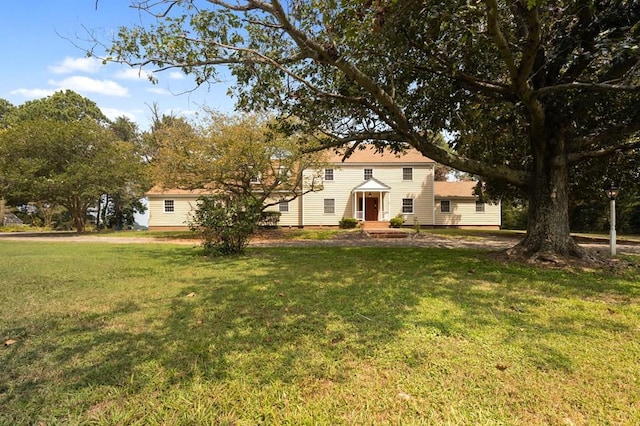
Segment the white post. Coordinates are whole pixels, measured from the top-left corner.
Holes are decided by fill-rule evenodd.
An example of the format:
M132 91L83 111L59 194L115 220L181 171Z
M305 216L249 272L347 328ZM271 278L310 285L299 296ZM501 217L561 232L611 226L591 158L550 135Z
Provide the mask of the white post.
M615 199L612 198L610 201L610 248L611 256L616 256L616 237L615 204Z

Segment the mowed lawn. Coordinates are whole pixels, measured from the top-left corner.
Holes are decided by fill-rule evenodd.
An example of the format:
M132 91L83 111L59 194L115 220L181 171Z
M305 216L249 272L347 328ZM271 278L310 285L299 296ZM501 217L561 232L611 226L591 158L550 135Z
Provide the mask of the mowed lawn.
M280 425L545 424L569 425L640 424L640 274L637 269L620 273L593 271L548 270L498 264L482 251L410 248L250 248L246 255L215 260L203 257L200 249L182 245L0 241L0 424Z

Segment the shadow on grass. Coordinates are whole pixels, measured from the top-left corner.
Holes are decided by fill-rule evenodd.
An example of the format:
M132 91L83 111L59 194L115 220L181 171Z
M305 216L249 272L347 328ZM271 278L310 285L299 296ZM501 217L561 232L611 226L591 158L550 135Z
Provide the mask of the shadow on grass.
M522 337L521 329L533 330L535 343L529 347L527 357L540 368L572 371L572 359L544 342L556 335L578 337L601 332L622 331L626 328L614 319L590 319L577 313L545 318L540 308L551 301L578 298L627 300L638 299L639 287L631 281L562 271L546 271L494 264L479 251L399 248L299 248L250 249L246 256L204 260L199 249L135 247L141 265L124 272L133 277L156 273L158 264L171 268L188 267L176 294L154 301L128 300L126 295L107 312L69 312L68 316L39 319L22 333L26 343L18 350L5 352L2 358L6 378L0 388L0 402L7 407L40 407L59 402L58 395L104 387L119 387L128 395L187 385L195 380L228 381L240 378L257 387L276 380L289 383L309 377L341 382L349 375L348 359L372 359L382 352L391 351L403 330L418 329L429 335L473 339L493 329L501 329L499 344L526 345L532 342ZM115 256L131 256L131 248L114 246L108 250ZM11 411L14 420L38 414L27 410L22 413ZM80 404L77 415L90 408L87 402ZM143 259L153 259L153 265L146 266ZM53 383L55 388L41 392Z

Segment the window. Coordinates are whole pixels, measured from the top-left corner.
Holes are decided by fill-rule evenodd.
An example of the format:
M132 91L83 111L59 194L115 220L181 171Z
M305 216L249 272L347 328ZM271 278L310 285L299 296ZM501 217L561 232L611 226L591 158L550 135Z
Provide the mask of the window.
M413 179L413 169L410 167L406 167L402 169L402 172L403 180L408 181L414 180Z
M324 213L327 214L334 214L335 212L335 199L324 199Z
M440 211L443 213L450 213L451 211L451 205L449 200L441 200L440 205Z
M260 176L258 175L252 175L250 178L250 183L260 183Z
M413 214L414 200L411 198L403 198L402 201L402 213L409 214Z
M291 176L291 170L283 166L279 166L278 171L278 176L281 178L287 178Z
M174 200L164 200L164 212L167 213L171 213L175 212L175 205Z
M278 205L279 207L279 211L282 212L289 212L289 205L288 201L284 200L281 200Z
M476 201L476 212L485 212L485 203L481 201Z
M324 172L324 180L327 181L333 181L334 179L334 169L325 169Z
M365 168L364 171L364 180L367 180L372 178L373 176L373 169L369 168Z

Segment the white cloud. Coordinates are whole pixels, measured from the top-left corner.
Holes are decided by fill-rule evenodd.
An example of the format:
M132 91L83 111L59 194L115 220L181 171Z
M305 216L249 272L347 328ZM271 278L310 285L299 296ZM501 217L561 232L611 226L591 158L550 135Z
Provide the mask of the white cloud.
M183 109L175 108L165 109L165 114L167 115L180 116L187 118L194 116L196 116L200 113L196 110Z
M128 89L113 81L107 80L98 80L83 76L72 76L60 81L51 80L47 83L60 89L69 89L83 93L96 93L109 96L124 97L129 97L130 95Z
M148 92L159 95L171 95L173 94L166 89L158 87L154 87L147 89L147 93Z
M61 63L48 67L54 74L66 74L76 72L96 73L102 65L101 61L95 58L89 57L78 58L66 57Z
M53 95L56 89L28 89L20 88L22 89L17 89L10 92L10 94L15 95L20 95L28 99L34 99L41 98Z
M148 80L150 75L149 73L141 69L137 68L127 68L123 70L116 73L115 77L119 79L130 80L134 80L143 79Z
M174 71L169 73L169 78L173 80L181 80L185 79L185 77L183 73L176 71Z
M100 108L104 115L111 120L114 120L119 117L124 116L135 122L136 120L136 116L134 113L127 111L122 110L115 108L104 108L102 107Z

